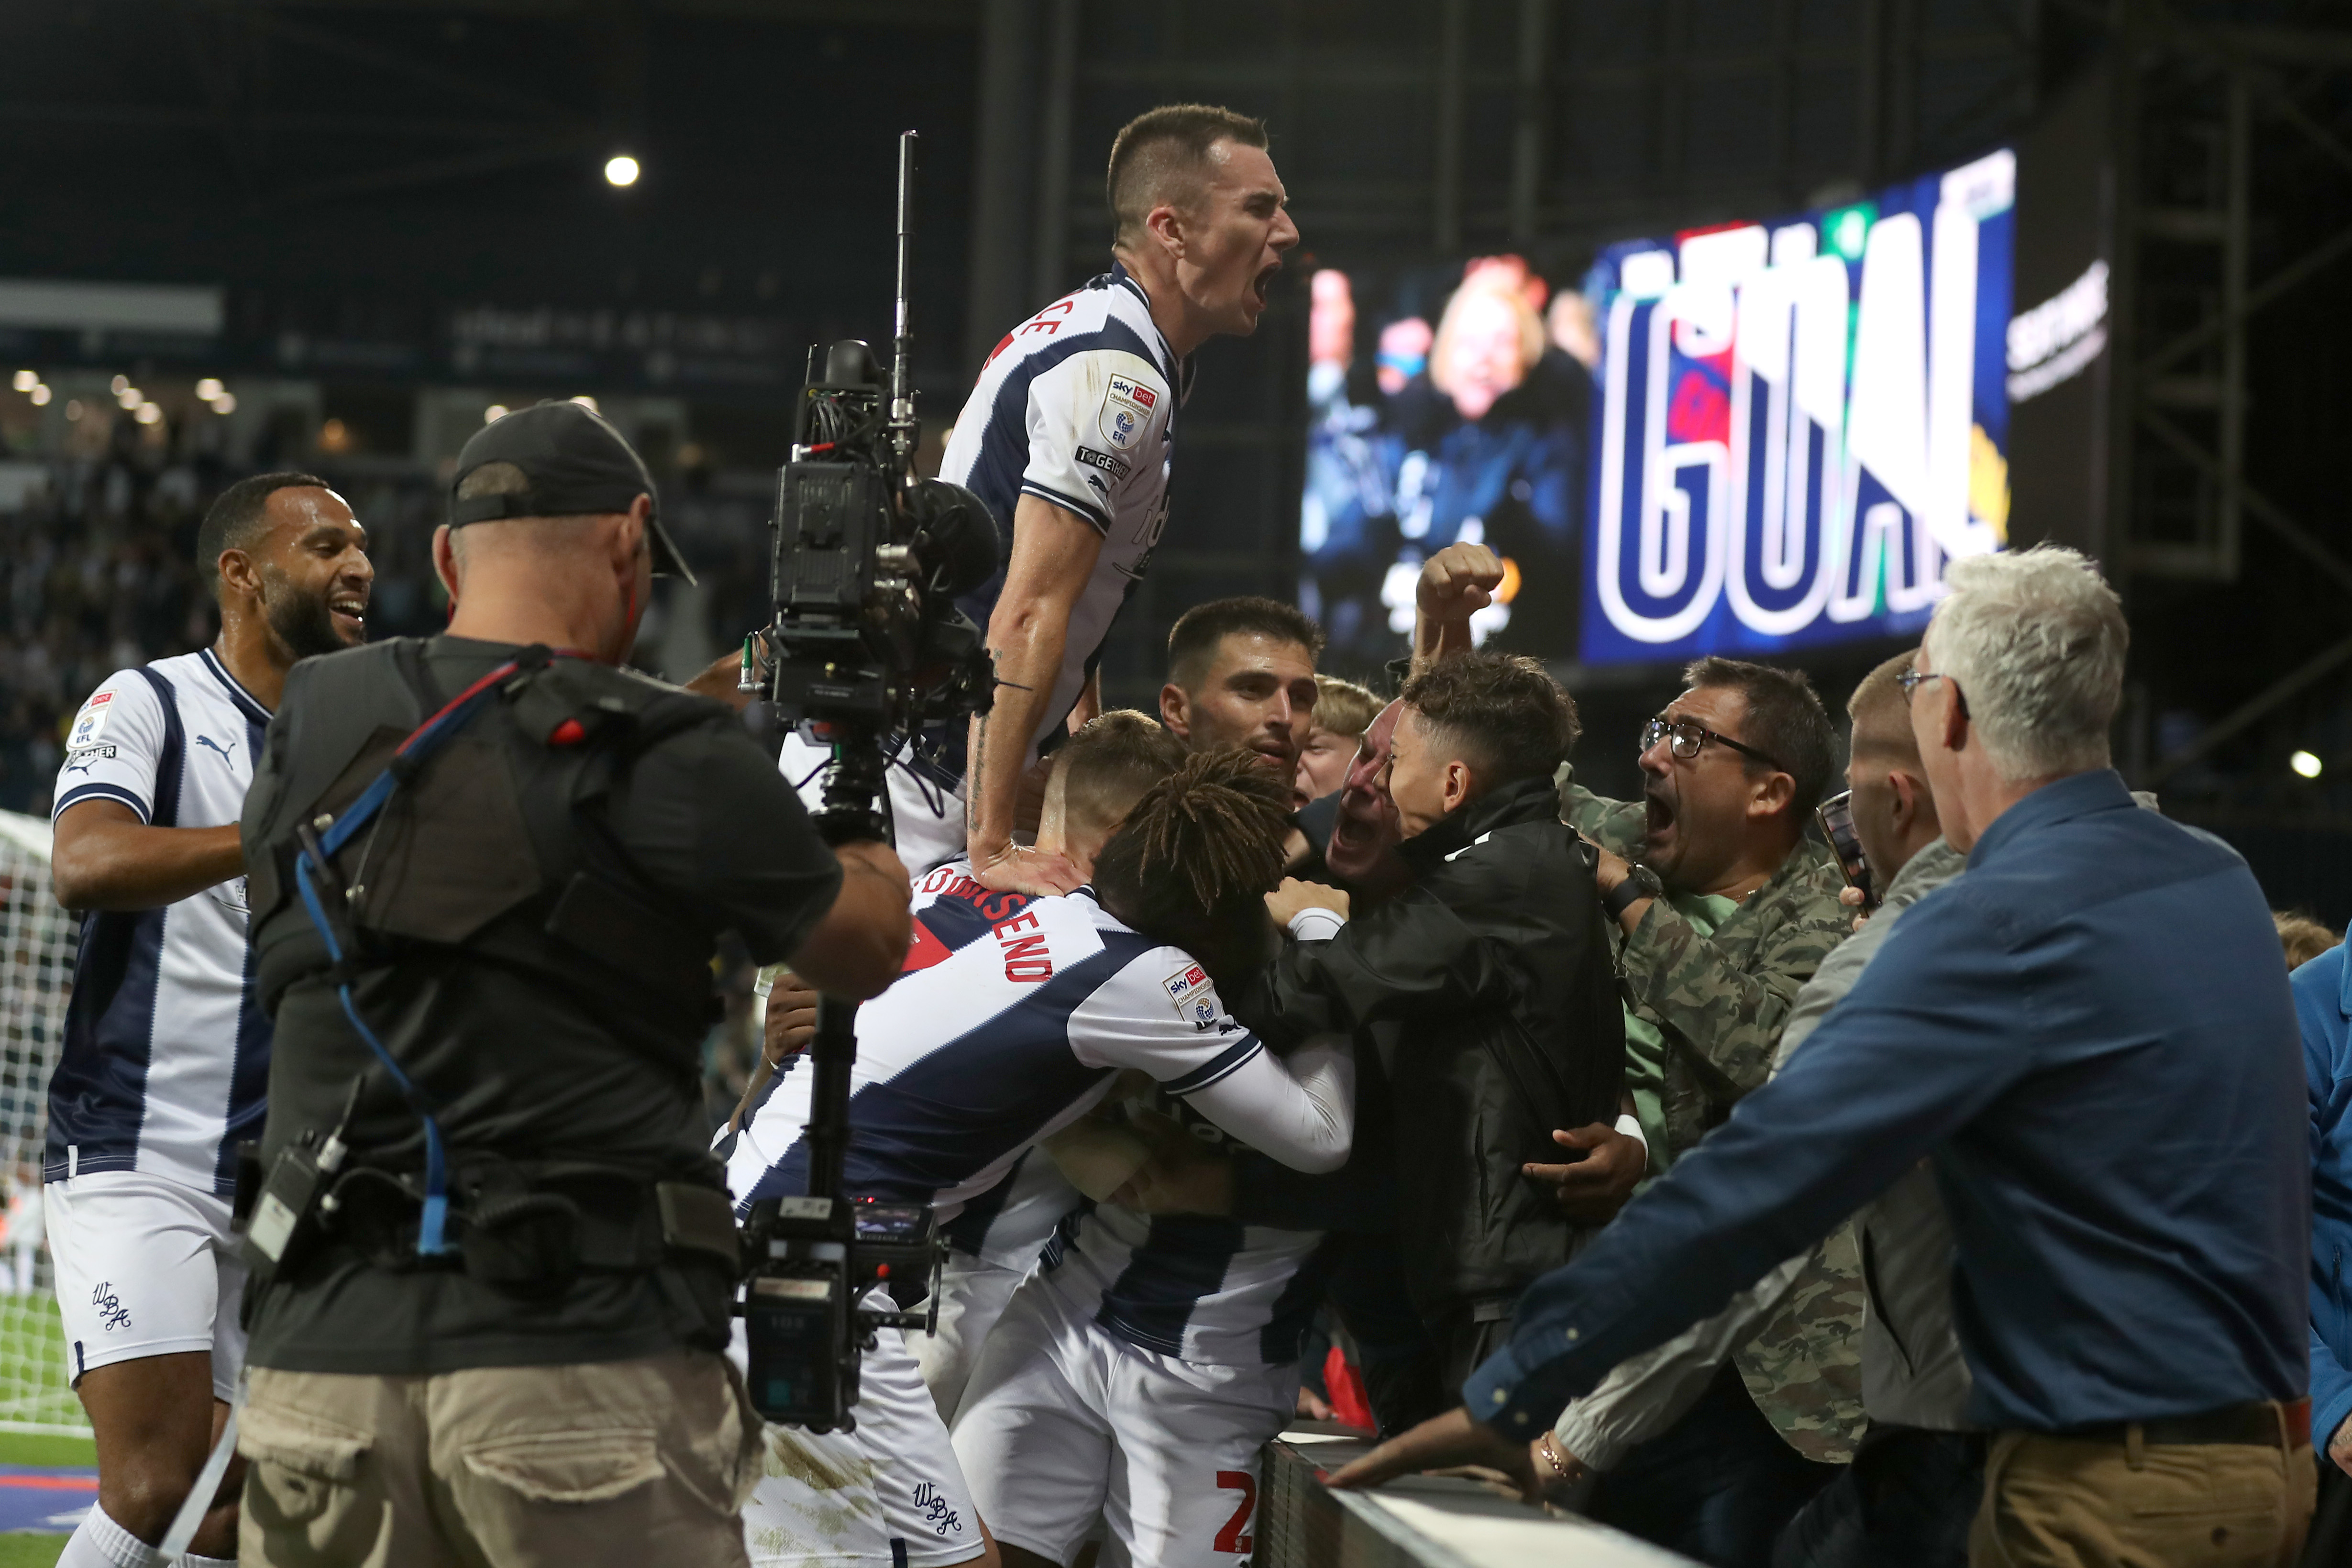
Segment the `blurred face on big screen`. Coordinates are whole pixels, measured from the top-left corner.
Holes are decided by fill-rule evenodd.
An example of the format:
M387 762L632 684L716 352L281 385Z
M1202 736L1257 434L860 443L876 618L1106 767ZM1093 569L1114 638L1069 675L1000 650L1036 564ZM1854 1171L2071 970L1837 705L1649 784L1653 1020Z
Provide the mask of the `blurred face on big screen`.
M1462 300L1442 349L1447 361L1442 368L1450 394L1463 418L1481 419L1499 398L1518 385L1525 374L1520 305L1491 290L1479 290Z

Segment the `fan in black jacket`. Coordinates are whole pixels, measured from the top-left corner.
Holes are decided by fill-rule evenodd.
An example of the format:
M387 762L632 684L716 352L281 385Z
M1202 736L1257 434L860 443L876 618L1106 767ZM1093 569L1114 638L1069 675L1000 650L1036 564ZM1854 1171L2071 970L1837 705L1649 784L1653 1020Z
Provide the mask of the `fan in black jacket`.
M1363 1139L1349 1176L1394 1187L1397 1240L1415 1307L1437 1348L1444 1386L1451 1389L1504 1337L1520 1290L1571 1255L1579 1234L1523 1166L1559 1158L1551 1131L1615 1120L1623 1076L1622 1016L1591 870L1576 834L1559 822L1549 774L1575 737L1574 707L1534 661L1483 653L1449 659L1408 685L1398 747L1418 746L1416 780L1443 776L1421 812L1399 803L1414 886L1320 942L1297 942L1227 995L1232 1011L1276 1048L1324 1031L1353 1033L1377 1063L1391 1108L1390 1137Z

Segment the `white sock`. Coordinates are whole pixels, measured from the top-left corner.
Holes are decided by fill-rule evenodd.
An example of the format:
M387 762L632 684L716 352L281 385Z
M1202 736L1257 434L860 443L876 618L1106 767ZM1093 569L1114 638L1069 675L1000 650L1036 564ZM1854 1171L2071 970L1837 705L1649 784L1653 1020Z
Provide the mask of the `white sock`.
M157 1549L138 1540L95 1503L66 1545L58 1561L59 1568L163 1568L164 1560Z
M236 1559L221 1559L205 1556L191 1552L185 1553L176 1561L176 1568L236 1568Z

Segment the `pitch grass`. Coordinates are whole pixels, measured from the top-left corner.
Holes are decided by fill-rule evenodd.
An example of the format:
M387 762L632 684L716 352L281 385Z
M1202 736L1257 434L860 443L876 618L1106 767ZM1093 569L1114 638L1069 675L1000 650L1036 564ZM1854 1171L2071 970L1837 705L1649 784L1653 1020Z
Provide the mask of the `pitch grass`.
M0 1433L0 1464L56 1468L92 1468L95 1463L94 1445L88 1438ZM0 1568L53 1568L69 1537L63 1534L0 1531Z
M63 1436L0 1433L0 1464L53 1468L89 1468L95 1465L94 1443L88 1439ZM68 1539L67 1535L26 1532L0 1532L0 1568L53 1568Z

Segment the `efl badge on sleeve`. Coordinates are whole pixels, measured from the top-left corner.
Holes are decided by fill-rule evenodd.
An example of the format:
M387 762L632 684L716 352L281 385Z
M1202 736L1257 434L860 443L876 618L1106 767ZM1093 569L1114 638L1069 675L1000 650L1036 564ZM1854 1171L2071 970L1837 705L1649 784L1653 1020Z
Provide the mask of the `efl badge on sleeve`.
M1223 1012L1213 984L1203 969L1196 963L1166 977L1163 985L1178 1016L1200 1032L1214 1027Z
M1142 434L1159 394L1122 375L1111 374L1098 422L1104 439L1113 447L1123 451L1130 447Z
M68 745L68 750L79 749L95 742L102 732L114 693L110 690L100 690L89 699L78 718Z

